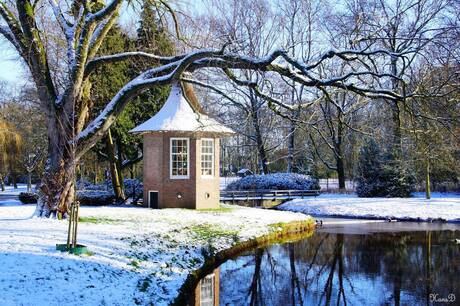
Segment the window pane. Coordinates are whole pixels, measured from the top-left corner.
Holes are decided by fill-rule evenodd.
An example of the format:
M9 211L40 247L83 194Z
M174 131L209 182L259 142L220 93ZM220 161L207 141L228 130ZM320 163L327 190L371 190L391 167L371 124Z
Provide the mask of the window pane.
M204 279L201 280L201 288L200 301L201 306L213 306L214 304L214 294L215 296L214 290L215 292L214 283L214 274L206 276Z
M204 176L212 176L214 171L214 140L212 139L202 139L201 142L201 174Z
M188 139L172 139L171 142L171 174L174 176L188 176Z

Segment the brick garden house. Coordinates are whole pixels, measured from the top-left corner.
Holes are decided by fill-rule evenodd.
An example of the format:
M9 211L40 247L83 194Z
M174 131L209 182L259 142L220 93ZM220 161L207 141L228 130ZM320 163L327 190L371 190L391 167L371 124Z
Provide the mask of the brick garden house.
M234 132L208 116L202 110L191 85L181 82L172 84L170 95L164 105L156 115L142 124L130 131L134 133L139 133L143 135L143 170L144 206L151 208L188 208L192 209L213 208L219 207L219 162L220 150L219 141L220 137L233 134Z

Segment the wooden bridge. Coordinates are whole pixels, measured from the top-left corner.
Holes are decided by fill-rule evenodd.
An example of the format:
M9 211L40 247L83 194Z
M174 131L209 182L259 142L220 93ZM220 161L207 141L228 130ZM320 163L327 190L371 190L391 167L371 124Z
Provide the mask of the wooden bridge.
M226 190L222 190L220 193L220 201L226 203L231 203L238 204L236 203L246 202L245 205L246 207L250 203L254 204L250 206L257 206L272 207L280 204L286 201L294 199L302 199L306 197L317 196L321 195L319 190L243 190L245 191L240 190L230 191Z

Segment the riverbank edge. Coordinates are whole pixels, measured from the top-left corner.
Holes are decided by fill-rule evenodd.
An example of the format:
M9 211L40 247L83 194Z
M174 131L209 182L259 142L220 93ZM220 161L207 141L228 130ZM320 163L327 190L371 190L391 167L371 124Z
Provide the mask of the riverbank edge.
M448 220L440 218L430 218L426 219L418 218L414 218L406 217L408 218L390 217L378 217L362 215L361 216L347 215L333 214L325 215L313 214L315 215L303 213L315 219L320 220L323 218L338 218L343 219L364 220L373 221L394 222L421 223L428 223L451 224L460 224L460 219ZM299 211L283 210L278 210L281 211L304 213Z
M189 305L194 295L195 289L200 280L226 261L237 256L247 250L261 247L276 243L280 243L287 242L299 239L299 238L312 235L315 229L315 220L312 216L306 220L289 222L287 223L272 224L273 231L267 234L244 241L239 242L230 248L220 251L206 258L204 265L190 273L185 281L179 290L179 294L170 305L173 306L178 306Z

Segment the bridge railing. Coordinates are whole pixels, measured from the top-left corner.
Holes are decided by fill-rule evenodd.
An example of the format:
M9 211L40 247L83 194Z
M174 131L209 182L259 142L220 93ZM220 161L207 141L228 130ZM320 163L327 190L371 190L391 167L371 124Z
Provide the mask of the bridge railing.
M301 198L313 196L320 196L320 190L233 190L222 190L220 194L221 201L227 201L250 200L278 199L288 199Z

